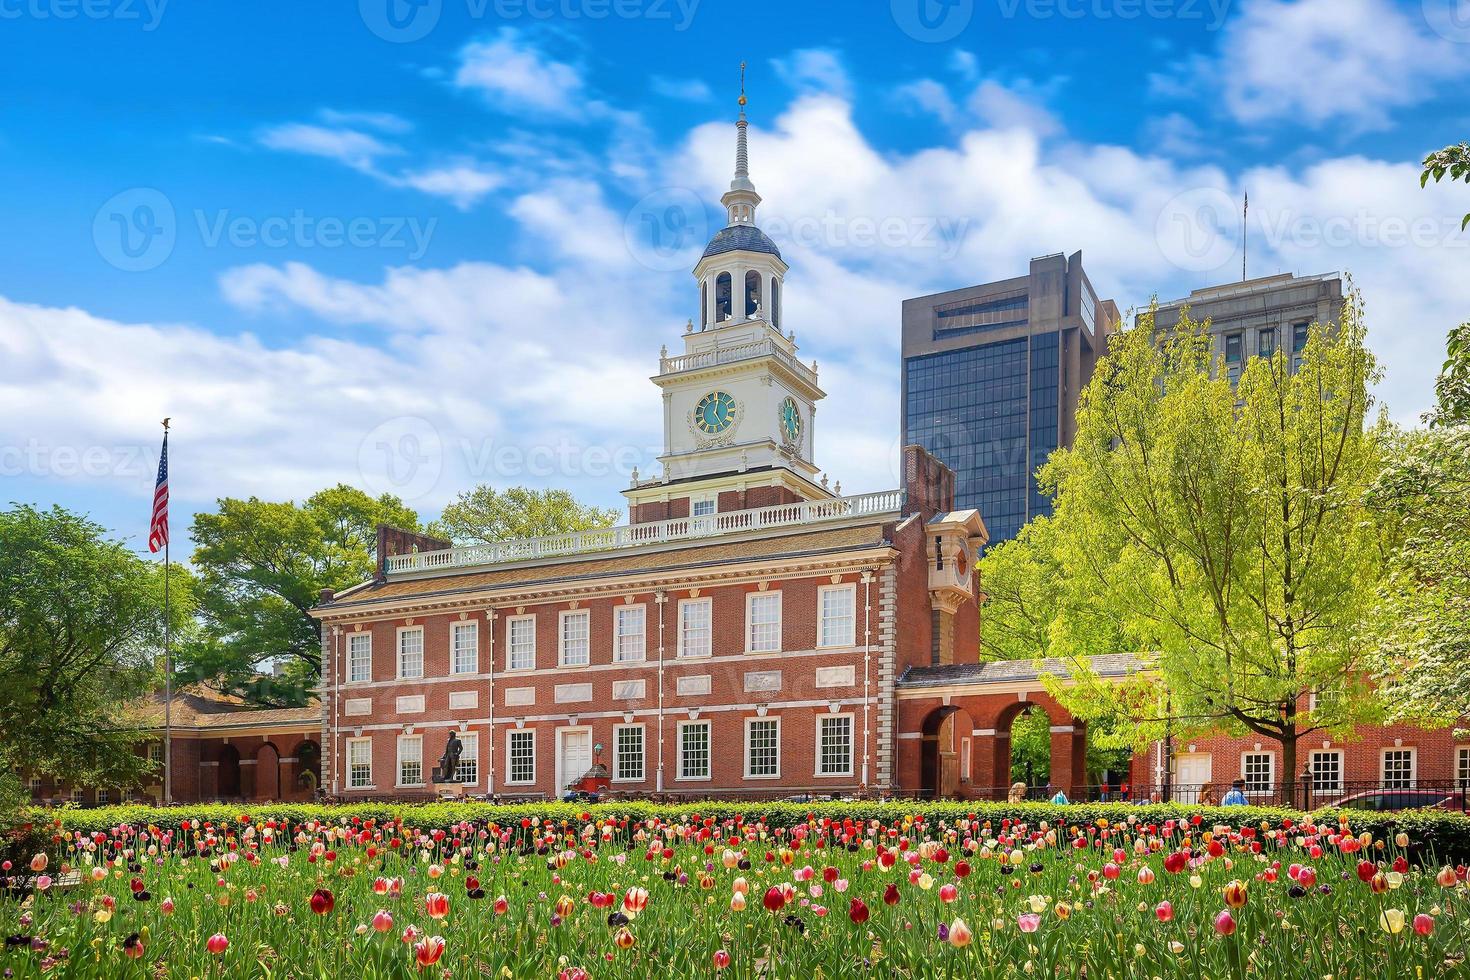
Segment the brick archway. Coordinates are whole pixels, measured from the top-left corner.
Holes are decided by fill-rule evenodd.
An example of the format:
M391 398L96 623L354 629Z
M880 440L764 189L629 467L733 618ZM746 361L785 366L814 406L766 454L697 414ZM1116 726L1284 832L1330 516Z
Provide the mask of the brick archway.
M1011 725L1027 709L1043 711L1050 721L1050 782L1052 791L1060 790L1075 801L1087 794L1086 726L1047 693L1035 665L1027 661L925 667L908 670L897 686L899 739L895 762L895 785L900 792L937 792L946 797L1005 800L1010 787ZM936 753L955 752L957 761L965 754L963 741L969 737L969 781L934 779ZM944 725L950 725L947 741Z
M280 753L274 744L267 741L258 748L255 753L256 767L256 777L253 798L257 800L274 800L280 798Z

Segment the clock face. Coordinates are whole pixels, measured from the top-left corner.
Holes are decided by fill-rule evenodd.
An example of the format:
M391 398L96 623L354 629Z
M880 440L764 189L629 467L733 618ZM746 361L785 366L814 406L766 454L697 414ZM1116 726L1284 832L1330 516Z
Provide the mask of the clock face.
M786 441L793 444L799 442L802 429L802 421L799 409L793 398L787 397L782 402L779 411L779 419L781 431Z
M736 415L736 401L729 393L722 391L715 391L707 394L696 405L693 415L694 424L705 435L716 435L727 431L734 423Z

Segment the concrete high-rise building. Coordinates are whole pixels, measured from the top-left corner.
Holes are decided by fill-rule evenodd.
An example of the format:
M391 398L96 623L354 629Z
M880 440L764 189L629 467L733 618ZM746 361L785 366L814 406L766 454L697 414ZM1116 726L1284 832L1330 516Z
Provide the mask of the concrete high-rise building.
M1051 501L1036 485L1035 472L1053 450L1072 443L1078 399L1120 318L1114 301L1098 299L1077 252L1068 257L1060 253L1033 259L1025 276L908 299L903 303L901 431L906 444L918 444L956 471L956 507L979 509L994 543L1012 538L1032 516L1051 513Z
M1186 298L1159 304L1154 313L1154 333L1160 335L1176 330L1186 307L1193 322L1208 322L1216 359L1223 363L1233 383L1239 378L1246 356L1271 355L1285 347L1293 372L1298 367L1311 324L1339 324L1343 300L1343 285L1339 272L1300 277L1282 274L1193 290ZM1136 323L1148 315L1146 311L1137 315Z

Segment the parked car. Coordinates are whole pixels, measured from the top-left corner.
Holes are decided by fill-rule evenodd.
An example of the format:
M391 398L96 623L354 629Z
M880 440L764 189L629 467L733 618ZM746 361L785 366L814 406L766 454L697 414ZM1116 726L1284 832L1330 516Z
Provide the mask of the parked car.
M1410 809L1429 808L1460 811L1465 809L1464 798L1461 794L1440 789L1374 789L1349 795L1325 806L1339 808L1384 811L1396 811Z

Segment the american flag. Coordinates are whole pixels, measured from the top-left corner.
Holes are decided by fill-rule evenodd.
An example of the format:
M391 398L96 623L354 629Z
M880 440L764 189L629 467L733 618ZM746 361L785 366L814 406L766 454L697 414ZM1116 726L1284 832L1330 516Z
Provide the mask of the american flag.
M168 434L166 429L164 436L154 495L148 542L150 552L156 553L168 544Z

